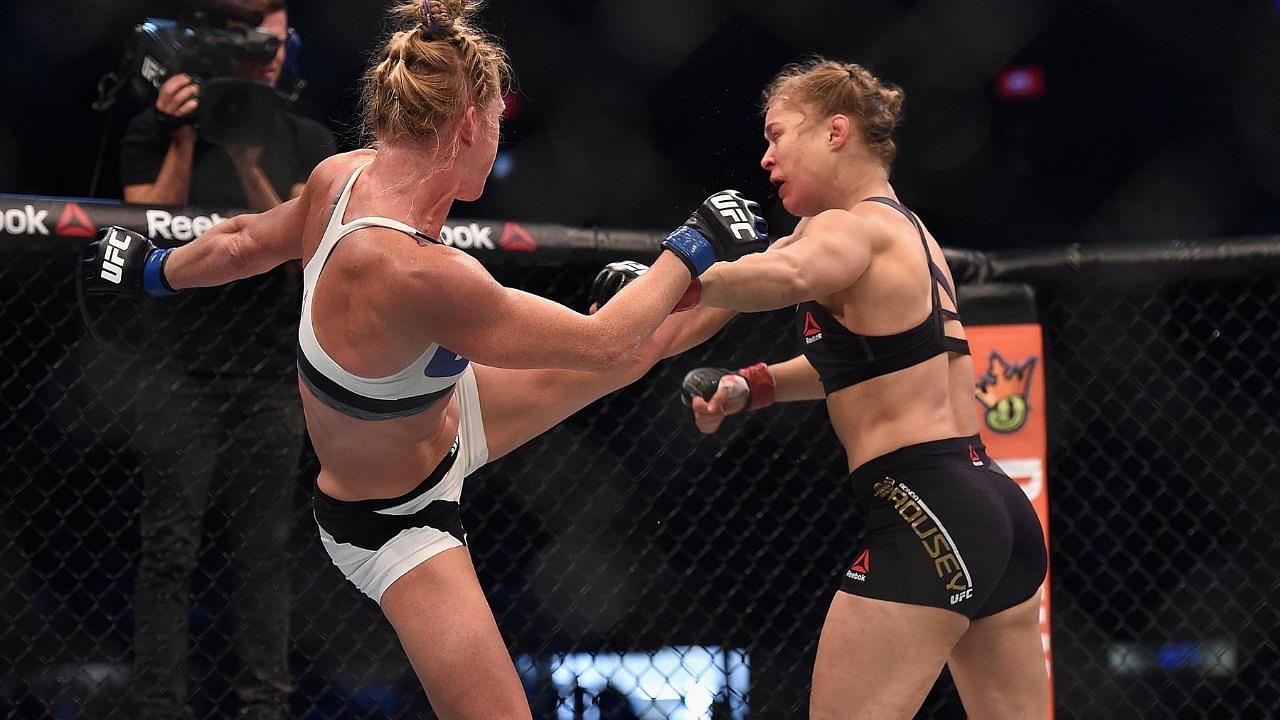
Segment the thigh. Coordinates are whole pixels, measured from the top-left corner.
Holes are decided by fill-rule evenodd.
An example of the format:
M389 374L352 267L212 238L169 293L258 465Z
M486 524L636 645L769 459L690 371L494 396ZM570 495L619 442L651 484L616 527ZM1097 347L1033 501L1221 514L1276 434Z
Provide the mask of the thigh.
M1039 627L1040 594L1038 592L1020 604L994 615L974 621L953 649L948 664L968 716L972 720L999 720L1010 718L1033 720L1047 717L1048 679Z
M438 716L445 720L492 719L496 720L527 719L530 713L523 689L479 583L466 548L458 547L441 553L418 565L391 584L381 596L382 610L394 628Z
M833 600L821 634L814 670L810 718L825 720L888 720L911 718L919 708L969 621L959 613L941 609L879 600L838 592Z

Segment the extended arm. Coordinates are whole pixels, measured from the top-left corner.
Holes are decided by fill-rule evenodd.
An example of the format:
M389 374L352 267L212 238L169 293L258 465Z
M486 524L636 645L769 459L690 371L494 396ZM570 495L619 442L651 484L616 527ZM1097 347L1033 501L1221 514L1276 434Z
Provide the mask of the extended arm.
M172 289L215 286L268 271L286 261L301 258L302 237L308 211L308 195L305 191L302 197L288 201L264 213L236 216L217 224L194 241L171 252L164 265L164 278Z
M630 360L642 342L653 333L690 288L691 281L719 259L732 259L767 248L767 230L757 204L732 191L721 191L706 199L692 215L662 242L664 250L652 268L617 292L617 297L594 314L586 317L554 302L499 285L476 261L456 252L411 269L404 291L409 298L421 296L421 307L430 309L430 333L443 345L482 364L510 368L558 368L574 370L618 370ZM449 289L440 298L439 288Z
M781 248L743 258L731 263L717 263L702 275L702 304L743 312L757 312L778 309L834 293L852 285L865 271L870 261L871 236L875 229L868 221L844 210L830 210L809 219L803 236Z
M616 370L628 362L641 344L659 326L688 287L691 278L685 264L671 253L664 253L646 275L623 289L614 300L590 317L543 298L499 285L474 259L451 250L451 263L437 261L424 265L422 275L406 283L405 292L417 292L406 305L429 312L430 333L439 343L481 364L510 368L559 368L575 370ZM439 291L441 286L450 288L446 294Z
M475 365L475 373L479 387L490 459L500 457L550 429L599 398L637 381L662 359L685 351L705 341L721 329L736 313L718 308L698 307L692 310L669 315L654 334L644 342L633 356L619 368L605 372L555 369L515 370ZM593 291L593 300L608 300L619 291L615 286L605 298ZM635 273L625 280L625 284L632 282L642 273ZM635 268L649 269L634 263Z
M308 182L301 196L263 213L235 216L219 223L203 233L195 240L181 247L157 249L148 238L136 232L118 227L100 228L95 243L89 246L83 272L85 292L98 293L168 295L185 288L214 286L263 273L286 261L301 258L303 233L313 196L324 192L322 182Z
M687 351L711 338L739 313L734 311L706 306L698 306L691 310L669 316L638 351L637 356L651 366L661 360Z

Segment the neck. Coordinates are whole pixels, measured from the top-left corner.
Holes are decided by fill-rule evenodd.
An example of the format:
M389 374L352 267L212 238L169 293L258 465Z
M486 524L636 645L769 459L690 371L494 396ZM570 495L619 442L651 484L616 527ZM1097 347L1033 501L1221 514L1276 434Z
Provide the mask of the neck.
M442 167L443 162L439 155L416 145L387 143L379 145L375 160L364 170L362 179L377 204L380 213L405 222L431 237L438 238L457 192L459 178L455 163Z
M887 196L896 199L888 178L888 170L879 161L868 158L859 158L858 160L839 166L836 173L836 180L832 184L833 195L831 207L849 209L866 198L876 196Z

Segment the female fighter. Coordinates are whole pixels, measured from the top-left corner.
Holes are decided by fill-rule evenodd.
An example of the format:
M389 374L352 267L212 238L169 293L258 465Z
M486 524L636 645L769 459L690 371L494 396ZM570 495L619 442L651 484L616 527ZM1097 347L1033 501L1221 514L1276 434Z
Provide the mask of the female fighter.
M309 433L322 467L316 480L314 510L323 544L347 579L381 605L440 718L529 718L525 696L467 554L458 506L464 477L488 461L500 457L645 369L635 353L709 265L764 248L767 240L756 206L731 191L714 194L668 237L654 267L593 316L585 316L549 301L499 285L476 261L436 240L453 201L479 198L496 155L507 63L501 47L468 24L463 0L402 3L392 11L409 26L391 37L365 77L364 112L375 148L334 156L316 167L300 196L262 214L232 217L179 249L155 249L145 237L116 227L102 230L86 269L87 290L165 294L184 288L216 285L264 272L290 259L303 259L304 291L298 339L299 388Z
M940 248L918 217L899 202L888 179L896 148L891 133L898 122L904 94L858 65L817 60L785 69L764 92L766 150L761 162L787 211L801 218L793 235L777 241L769 252L718 265L702 275L701 305L725 310L700 312L703 322L723 323L732 312L758 312L796 305L796 335L802 354L788 361L735 371L701 367L688 375L683 389L703 433L715 433L726 415L778 401L825 400L834 430L844 448L866 534L832 602L820 638L813 676L811 718L912 718L944 665L948 664L970 718L1044 718L1047 706L1047 679L1038 626L1039 591L1048 564L1040 527L1026 495L988 457L979 436L973 397L973 370L949 271Z

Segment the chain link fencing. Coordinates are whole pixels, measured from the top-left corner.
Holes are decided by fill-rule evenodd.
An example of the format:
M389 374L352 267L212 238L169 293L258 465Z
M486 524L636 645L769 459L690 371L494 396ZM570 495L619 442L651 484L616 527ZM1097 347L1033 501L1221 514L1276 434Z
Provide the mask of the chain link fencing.
M16 718L127 718L143 681L163 690L185 676L193 715L220 719L285 692L292 718L402 718L427 716L430 707L379 609L345 581L320 547L307 499L317 467L302 435L291 363L297 282L287 269L257 286L191 292L170 302L88 299L87 322L106 344L87 335L72 279L76 251L34 245L4 250L0 286L0 715ZM841 452L820 404L791 404L731 420L716 437L700 437L676 396L679 379L692 367L782 360L796 353L789 312L738 318L714 339L592 406L469 479L462 510L477 571L526 686L535 718L803 718L819 627L860 533ZM1280 276L1270 265L1199 279L1194 273L1143 281L1062 270L1002 270L1000 279L1032 279L1046 338L1055 692L1058 718L1265 718L1280 713L1280 572L1273 562L1278 536ZM499 281L581 308L600 257L583 252L580 261L491 265ZM171 628L183 658L156 678L134 675L135 628ZM945 673L918 717L964 717ZM169 502L148 499L157 464L169 468ZM147 566L147 539L165 541ZM271 659L287 641L287 668ZM142 588L158 599L140 609Z

